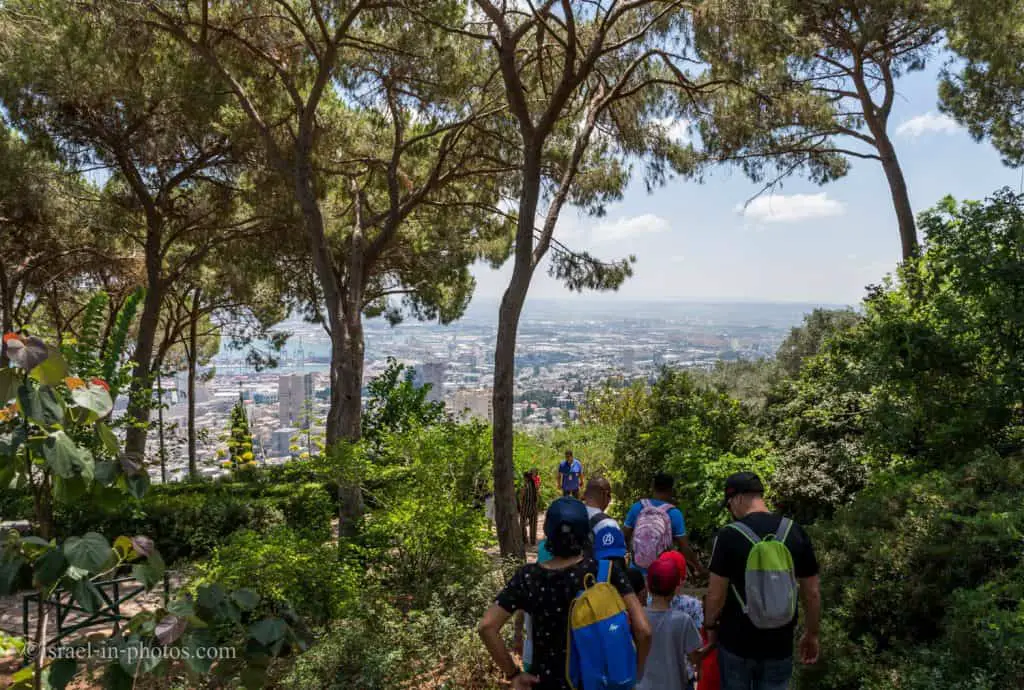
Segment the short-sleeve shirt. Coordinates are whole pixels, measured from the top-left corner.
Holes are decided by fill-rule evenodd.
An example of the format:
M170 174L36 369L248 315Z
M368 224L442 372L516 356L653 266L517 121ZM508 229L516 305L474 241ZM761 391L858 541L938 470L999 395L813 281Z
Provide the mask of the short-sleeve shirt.
M653 635L650 652L645 665L644 675L635 690L684 690L689 687L690 676L687 655L701 647L702 641L698 628L690 616L678 610L652 610L648 608L646 612Z
M673 507L668 511L668 515L672 528L672 539L674 540L687 535L684 516L681 510L677 507ZM640 514L643 508L642 501L638 501L631 506L624 521L624 526L630 529L635 529ZM648 499L652 506L657 507L667 503L658 499ZM634 565L634 567L642 571L646 576L646 569L640 568Z
M580 479L582 472L582 466L579 460L574 458L571 464L563 459L559 466L559 473L563 476L562 489L568 491L575 491L579 489Z
M598 559L624 559L626 555L625 538L618 523L612 518L605 515L601 520L592 526L594 557ZM592 520L602 512L597 507L587 506L588 517Z
M598 575L598 562L586 556L582 561L570 567L556 570L548 569L536 564L528 564L519 568L496 599L496 603L511 614L521 610L531 616L533 636L533 657L531 665L532 673L540 677L540 683L534 686L535 690L564 690L570 688L566 676L566 654L568 637L568 618L571 603L583 588L583 581L586 574ZM618 564L612 563L611 582L623 596L633 593L625 569Z
M741 595L745 595L745 577L746 561L753 544L735 528L725 526L716 535L710 566L711 572L729 580L729 591L719 622L719 644L734 655L750 659L784 659L792 656L797 613L789 624L776 629L764 630L756 628L745 614L734 587ZM802 528L795 522L785 542L793 557L795 574L798 579L819 575L819 567L810 539ZM762 512L746 515L741 521L760 537L776 533L782 520L781 515Z

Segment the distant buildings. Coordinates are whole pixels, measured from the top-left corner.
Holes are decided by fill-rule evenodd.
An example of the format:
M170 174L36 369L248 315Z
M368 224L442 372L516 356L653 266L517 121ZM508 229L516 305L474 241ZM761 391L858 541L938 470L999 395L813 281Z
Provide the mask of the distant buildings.
M281 375L278 380L278 395L279 421L282 427L299 426L303 428L307 427L310 423L307 406L313 398L314 392L313 376L312 373Z
M418 387L425 385L430 386L426 399L431 402L441 402L444 398L444 385L447 368L447 363L442 361L429 361L416 368L416 373L414 379L414 384Z
M291 453L290 448L292 444L292 438L301 431L297 428L281 428L272 432L271 437L271 454L276 457L289 456Z
M459 417L480 419L489 423L493 421L493 414L492 391L489 387L478 389L464 389L455 391L449 406L454 415Z

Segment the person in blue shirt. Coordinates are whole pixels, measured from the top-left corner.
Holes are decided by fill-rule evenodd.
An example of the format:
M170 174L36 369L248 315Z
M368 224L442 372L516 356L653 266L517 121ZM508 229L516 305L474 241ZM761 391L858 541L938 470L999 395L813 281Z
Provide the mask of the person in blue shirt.
M625 567L626 546L625 539L617 521L608 516L605 512L610 504L612 495L611 486L608 480L602 477L593 477L587 482L583 500L586 506L593 536L593 557L598 560L617 560Z
M701 562L689 542L683 512L677 507L673 507L668 512L672 528L672 539L677 548L686 558L687 562L697 574L703 574L707 572L706 568ZM673 499L674 479L670 474L660 473L655 476L653 487L653 494L650 503L654 506L659 506L667 503L671 504ZM632 552L632 536L639 516L643 508L642 501L638 501L631 506L624 521L624 533L627 544ZM633 567L646 571L634 564Z
M583 469L581 464L578 460L574 458L572 450L565 450L565 459L559 464L558 473L558 485L562 492L562 496L572 496L578 499L580 486L583 480Z

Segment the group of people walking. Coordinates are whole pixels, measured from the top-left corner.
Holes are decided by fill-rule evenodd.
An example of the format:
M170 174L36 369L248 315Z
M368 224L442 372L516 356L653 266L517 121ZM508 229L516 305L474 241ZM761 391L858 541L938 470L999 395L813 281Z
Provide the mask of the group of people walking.
M674 478L661 473L655 477L650 498L635 502L629 509L622 525L606 514L613 492L609 480L595 476L586 481L582 501L577 498L583 479L582 464L569 453L559 466L558 487L563 495L547 508L537 562L521 566L506 584L478 626L483 642L513 688L544 690L781 690L790 687L799 604L804 610L803 632L798 647L800 662L809 664L817 662L820 609L818 566L810 539L799 524L767 510L762 482L754 473L736 473L725 481L722 504L732 518L716 535L709 565L705 567L690 544L682 509L673 502ZM518 500L525 542L536 545L539 473L525 472ZM704 601L681 592L689 574L710 576ZM500 631L512 619L516 620L514 649L507 648Z

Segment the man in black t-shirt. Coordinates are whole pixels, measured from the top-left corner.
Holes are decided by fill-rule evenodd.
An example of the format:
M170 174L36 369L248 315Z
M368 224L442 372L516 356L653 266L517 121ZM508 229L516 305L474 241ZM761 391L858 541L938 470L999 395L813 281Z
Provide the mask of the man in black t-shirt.
M597 576L599 563L583 552L591 541L589 520L585 505L575 498L563 497L553 502L546 513L544 529L553 558L541 564L533 563L520 567L484 615L478 629L486 647L515 690L568 690L566 654L568 646L568 622L571 604L583 587L586 574ZM611 581L625 601L638 656L638 675L642 670L650 646L651 632L643 606L634 593L623 565L612 564ZM533 657L529 674L520 670L503 642L500 630L518 610L530 614L533 632Z
M744 612L745 580L746 562L752 548L752 542L738 530L729 527L720 530L715 540L710 567L711 575L705 610L705 625L710 641L718 643L722 690L786 690L792 674L794 633L797 621L797 612L787 625L773 629L758 629ZM810 539L800 526L794 524L784 542L792 554L801 601L805 611L805 630L799 645L801 661L806 664L816 663L819 652L819 631L820 615L819 568ZM782 520L782 516L768 512L763 497L763 486L756 473L742 472L731 476L726 480L724 504L735 520L747 526L760 538L776 534Z

